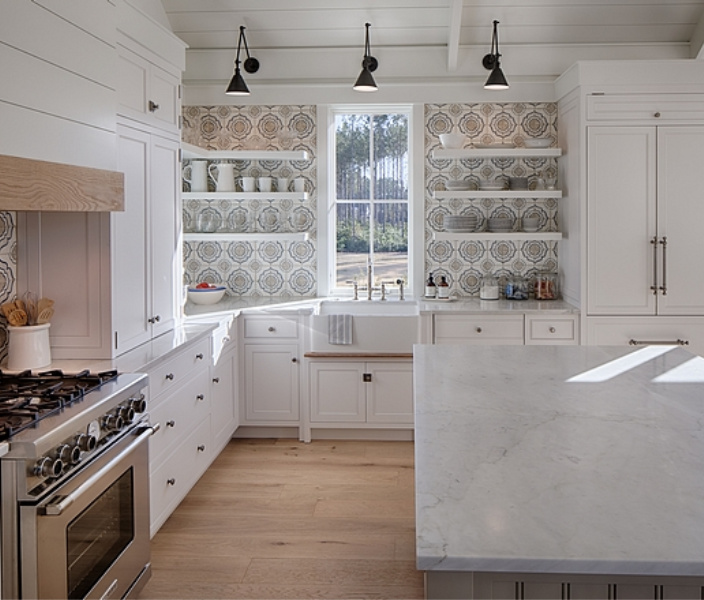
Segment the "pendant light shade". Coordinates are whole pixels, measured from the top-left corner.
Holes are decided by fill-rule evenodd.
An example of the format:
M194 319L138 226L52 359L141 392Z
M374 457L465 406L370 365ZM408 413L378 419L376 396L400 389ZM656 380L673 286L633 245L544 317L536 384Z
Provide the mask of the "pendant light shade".
M377 91L377 86L373 78L372 73L378 68L378 60L371 55L369 33L370 23L366 23L365 26L366 30L365 37L365 51L362 63L362 70L353 87L354 91L368 92Z
M258 71L260 64L256 58L250 56L244 31L245 27L240 25L240 30L235 61L235 67L234 74L226 91L226 95L243 96L251 95L241 73L240 66L240 55L242 44L244 46L247 56L243 64L245 72L254 73Z
M493 20L493 32L491 46L491 50L489 54L485 55L482 62L484 67L491 72L484 86L485 89L496 90L504 90L509 88L509 85L500 66L500 56L498 42L498 31L497 27L500 21Z

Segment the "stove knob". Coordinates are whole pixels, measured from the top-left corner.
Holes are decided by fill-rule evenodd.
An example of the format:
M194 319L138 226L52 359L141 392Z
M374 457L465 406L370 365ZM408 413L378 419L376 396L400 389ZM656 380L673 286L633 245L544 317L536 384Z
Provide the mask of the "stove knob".
M60 458L53 459L49 457L43 457L36 462L34 469L34 473L41 477L57 477L63 472L63 463Z
M58 447L56 451L57 457L61 460L64 465L72 464L76 464L80 461L81 455L81 449L77 446L72 446L65 444Z
M147 405L146 400L143 394L136 398L132 398L130 401L130 405L136 413L142 413L146 411Z
M123 417L118 414L113 414L105 416L103 423L103 429L107 431L117 431L121 430L124 426L124 422Z
M91 451L95 449L97 442L95 436L87 434L79 434L75 439L76 446L82 451Z
M135 409L130 406L125 406L120 409L120 414L125 424L130 424L134 420L135 414Z

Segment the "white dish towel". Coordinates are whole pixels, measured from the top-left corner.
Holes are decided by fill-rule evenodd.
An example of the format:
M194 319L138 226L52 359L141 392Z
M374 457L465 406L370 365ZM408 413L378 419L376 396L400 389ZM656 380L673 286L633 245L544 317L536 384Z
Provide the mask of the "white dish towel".
M352 315L345 314L328 315L328 343L336 345L347 345L352 344Z

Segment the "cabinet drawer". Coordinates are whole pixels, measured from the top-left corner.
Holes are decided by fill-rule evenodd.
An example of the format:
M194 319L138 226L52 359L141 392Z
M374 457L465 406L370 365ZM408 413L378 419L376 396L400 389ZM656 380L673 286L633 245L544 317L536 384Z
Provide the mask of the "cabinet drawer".
M151 535L153 536L189 491L208 466L211 457L209 445L210 429L210 418L203 421L175 450L164 462L150 469L150 507Z
M690 352L704 356L704 317L691 317L687 318L667 317L633 318L623 317L601 317L587 319L586 332L586 343L590 345L630 345L632 341L640 345L644 342L651 342L660 344L675 343L680 340L688 343L683 347Z
M210 338L204 338L197 343L185 350L179 351L177 355L148 371L149 379L150 396L152 403L152 410L161 400L160 395L166 391L179 389L188 378L193 369L200 367L207 368L210 351Z
M665 122L688 120L704 120L704 94L693 93L689 94L617 94L594 95L587 97L587 116L588 120L613 121L651 121L655 124Z
M160 424L160 428L150 439L150 460L157 463L165 453L183 440L192 429L194 424L198 423L208 416L210 412L209 373L204 371L183 384L180 388L150 411L151 422Z
M551 344L578 344L578 333L577 335L578 323L577 318L572 316L556 317L547 318L526 316L526 321L525 340L527 345Z
M244 338L269 338L273 339L292 338L297 338L298 334L298 321L294 319L290 319L281 317L245 317L244 326Z
M524 341L524 315L498 316L446 315L435 315L434 320L434 343L441 343L505 344L517 344L522 345Z

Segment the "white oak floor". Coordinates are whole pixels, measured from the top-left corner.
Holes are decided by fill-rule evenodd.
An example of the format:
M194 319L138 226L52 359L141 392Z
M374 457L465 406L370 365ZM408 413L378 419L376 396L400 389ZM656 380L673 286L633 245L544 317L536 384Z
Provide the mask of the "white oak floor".
M389 598L410 599L423 597L423 576L415 567L413 442L317 441L307 444L289 440L233 440L218 458L153 539L152 558L153 575L139 598L221 598L282 599L305 598Z

